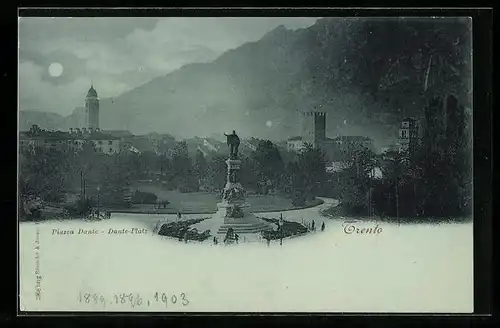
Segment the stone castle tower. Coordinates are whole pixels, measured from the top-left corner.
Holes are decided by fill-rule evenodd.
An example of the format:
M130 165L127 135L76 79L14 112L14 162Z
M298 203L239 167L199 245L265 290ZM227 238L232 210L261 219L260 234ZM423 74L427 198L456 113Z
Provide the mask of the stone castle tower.
M85 99L85 113L86 127L90 129L99 129L99 100L98 95L92 84L89 90Z
M312 111L302 112L302 140L313 145L314 147L318 147L326 138L326 112Z

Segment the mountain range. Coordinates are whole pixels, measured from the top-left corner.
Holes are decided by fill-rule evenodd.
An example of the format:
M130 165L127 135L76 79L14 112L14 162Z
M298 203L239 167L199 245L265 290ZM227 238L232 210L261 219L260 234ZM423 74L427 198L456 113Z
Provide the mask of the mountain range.
M235 130L243 137L254 137L277 140L299 135L299 116L302 111L319 110L327 113L327 135L364 135L374 138L379 145L388 143L397 137L398 121L407 116L421 116L423 108L431 96L452 93L467 107L471 107L471 64L472 56L470 24L467 19L379 18L350 18L346 19L322 18L309 28L288 31L283 25L273 30L260 39L224 53L213 62L189 64L114 98L103 98L100 102L100 119L102 129L127 130L137 134L153 132L168 133L177 137L207 136ZM79 109L59 123L63 129L82 121L76 117L83 112Z

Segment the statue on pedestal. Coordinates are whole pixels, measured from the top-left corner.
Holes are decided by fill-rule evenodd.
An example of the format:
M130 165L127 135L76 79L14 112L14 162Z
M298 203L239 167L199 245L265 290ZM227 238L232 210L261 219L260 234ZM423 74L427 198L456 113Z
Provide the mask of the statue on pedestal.
M232 132L232 134L228 134L224 133L224 134L227 138L227 145L229 146L230 150L230 155L229 153L230 159L237 159L238 152L238 148L240 144L240 140L236 133L234 129Z

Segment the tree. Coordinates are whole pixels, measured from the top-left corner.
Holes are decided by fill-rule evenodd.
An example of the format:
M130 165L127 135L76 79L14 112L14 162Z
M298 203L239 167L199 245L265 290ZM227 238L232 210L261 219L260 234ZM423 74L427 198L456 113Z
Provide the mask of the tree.
M198 149L196 152L195 159L194 167L193 169L199 184L201 184L201 182L205 177L207 173L208 169L208 164L203 153Z
M159 156L157 155L152 151L145 151L138 155L141 169L140 170L140 174L146 176L150 176L151 173L155 173L160 169L159 160Z
M196 191L199 187L198 182L196 178L193 173L193 164L189 156L187 143L184 141L182 141L177 143L173 150L172 155L172 163L173 173L175 174L174 181L174 185L178 187L182 192Z
M372 174L377 162L375 155L368 149L360 145L352 144L349 148L348 156L344 157L343 166L346 168L337 174L337 178L339 199L344 209L348 212L355 214L367 214L371 213L372 194L373 186L373 178Z
M305 148L297 154L297 159L288 163L282 175L283 189L287 195L291 198L294 205L303 206L309 200L311 200L323 190L325 185L328 180L328 176L326 173L326 159L324 153L319 149L313 147L309 144L306 144Z
M437 116L444 102L439 98L434 98L425 109L426 128L422 147L409 159L398 153L387 154L383 167L384 179L377 187L376 196L377 210L381 213L397 216L456 216L470 213L471 190L472 186L471 145L470 130L463 106L459 106L453 96L447 98L446 115L447 123L445 127L439 124L440 120Z
M306 144L304 148L299 152L297 161L298 167L302 172L305 185L307 192L307 198L312 198L323 190L323 185L328 179L326 172L326 157L323 151L319 148L315 148L310 144Z
M290 162L287 166L287 170L288 184L286 190L287 193L291 199L293 205L298 206L304 206L308 197L307 196L308 189L307 188L307 180L305 172L301 168L298 162Z
M282 159L278 147L268 140L260 141L255 152L252 153L252 158L256 164L256 168L260 177L261 175L261 182L270 181L275 187L280 185L282 175L284 168L284 164Z
M382 212L392 214L399 218L400 214L401 192L407 181L407 157L402 153L394 151L392 152L388 152L385 156L385 165L382 166L382 170L386 183L385 194L391 201L385 207L379 204L378 209Z
M243 156L241 158L242 163L241 167L241 171L245 173L240 174L240 182L244 188L253 190L257 192L259 185L259 179L257 165L251 157Z
M216 190L218 191L223 189L226 182L227 168L226 161L227 157L222 155L216 155L210 160L208 164L207 175L207 183L208 189L212 190Z
M63 197L68 184L68 178L67 173L69 167L65 153L56 149L44 148L40 147L35 153L27 152L21 153L20 160L20 190L23 197L40 197L44 200L54 202L60 201Z

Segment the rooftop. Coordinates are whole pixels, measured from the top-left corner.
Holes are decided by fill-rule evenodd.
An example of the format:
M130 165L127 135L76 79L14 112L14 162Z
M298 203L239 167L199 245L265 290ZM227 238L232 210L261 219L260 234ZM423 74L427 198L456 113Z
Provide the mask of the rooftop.
M97 98L98 96L97 92L96 91L93 86L92 84L91 87L88 92L87 94L87 98Z
M364 136L339 136L333 139L329 139L332 140L340 140L357 141L371 141L371 138Z
M133 135L130 131L126 130L104 130L106 131L101 131L103 132L111 135L116 137L120 137L133 136Z
M85 138L85 139L90 140L116 140L120 139L120 138L107 133L102 132L98 131L93 131L90 135L86 135Z
M98 131L94 131L90 133L81 131L77 132L54 131L38 130L36 131L20 132L20 139L45 140L109 140L116 140L121 138L119 138L103 132Z

